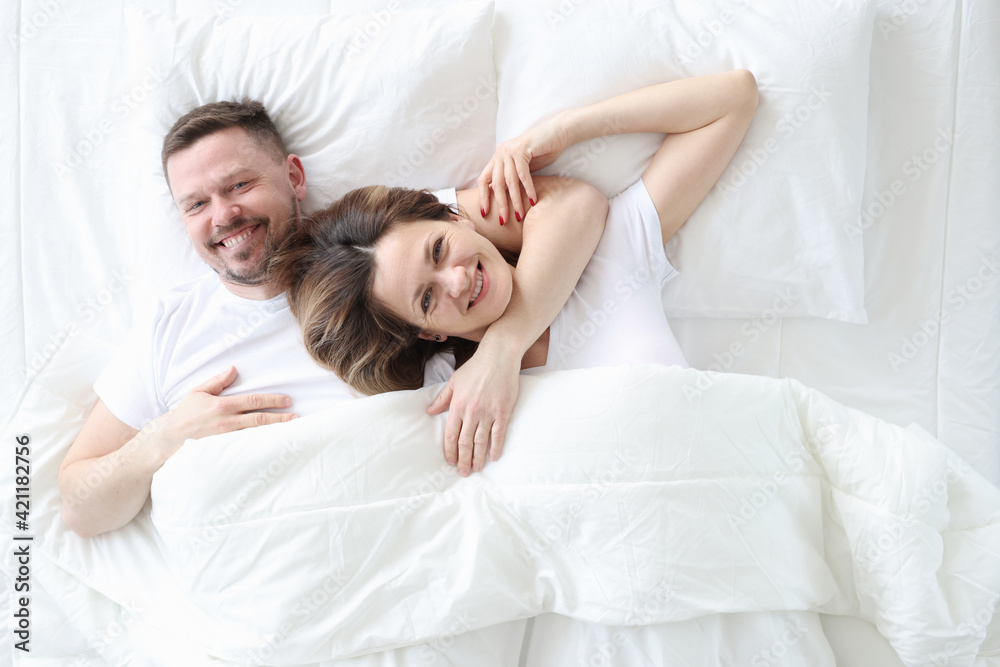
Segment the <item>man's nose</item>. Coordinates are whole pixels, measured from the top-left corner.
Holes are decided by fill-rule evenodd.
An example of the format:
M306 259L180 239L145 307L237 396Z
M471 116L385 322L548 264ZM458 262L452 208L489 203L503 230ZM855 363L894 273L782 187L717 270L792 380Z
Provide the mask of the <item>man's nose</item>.
M457 298L465 292L468 286L468 278L465 269L460 266L454 266L442 271L442 284L448 295L453 298Z
M223 227L229 224L235 218L241 216L241 211L238 205L227 201L225 199L213 202L212 221L214 226Z

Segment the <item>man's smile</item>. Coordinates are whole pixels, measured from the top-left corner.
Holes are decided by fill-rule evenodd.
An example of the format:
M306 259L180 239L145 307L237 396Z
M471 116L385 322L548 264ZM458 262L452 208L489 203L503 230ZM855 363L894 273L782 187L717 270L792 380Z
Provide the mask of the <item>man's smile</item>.
M241 227L241 228L228 234L212 244L216 248L222 248L226 250L235 250L253 236L263 227L263 221Z
M238 235L228 237L219 243L227 248L232 248L250 236L255 228L251 228L242 232Z

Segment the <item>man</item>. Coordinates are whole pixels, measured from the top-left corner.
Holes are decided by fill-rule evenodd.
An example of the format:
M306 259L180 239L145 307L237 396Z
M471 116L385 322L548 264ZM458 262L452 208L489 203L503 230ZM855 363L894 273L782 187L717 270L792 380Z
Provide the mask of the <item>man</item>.
M338 379L314 364L296 339L297 329L282 296L266 281L266 260L269 247L296 215L306 191L305 174L298 156L287 154L276 130L260 102L206 104L180 119L164 140L163 151L164 174L197 254L216 272L168 293L158 305L153 321L139 323L94 387L100 398L63 462L59 474L65 522L79 534L87 536L114 529L133 519L148 498L152 475L186 440L294 418L291 407L304 412L321 395L331 401L349 397ZM252 367L255 371L237 382L237 367ZM227 388L240 391L240 395L219 396Z
M353 397L346 385L309 358L283 295L267 279L270 248L300 212L299 204L306 195L306 176L299 157L288 152L262 104L253 100L205 104L180 118L164 139L162 159L165 178L197 254L216 272L166 293L149 321L138 323L95 385L99 399L58 471L64 521L79 535L89 536L119 528L137 515L149 497L152 475L189 439L290 420ZM515 390L498 398L495 392L460 414L468 428L453 436L459 470L465 474L482 463L486 448L481 446L472 462L472 438L481 414L497 404L496 424L504 427L516 396L517 363L505 361L520 343L518 330L532 331L546 317L545 328L577 281L553 290L554 277L539 273L538 280L552 294L564 293L551 317L542 312L513 313L505 328L496 326L495 344L480 356L487 368L503 367L514 376ZM591 187L555 179L531 194L558 206L564 222L600 218L599 227L588 223L583 231L599 241L604 215ZM517 196L482 214L484 224L495 224L514 205L519 223L524 211ZM466 210L480 208L478 191L449 191ZM428 411L442 412L451 404L456 422L456 403L450 391Z

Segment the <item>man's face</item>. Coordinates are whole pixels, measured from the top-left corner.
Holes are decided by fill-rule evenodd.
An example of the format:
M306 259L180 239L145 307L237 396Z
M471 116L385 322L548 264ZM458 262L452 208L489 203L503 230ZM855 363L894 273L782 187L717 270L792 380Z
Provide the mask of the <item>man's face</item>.
M232 127L204 137L191 146L172 155L166 163L171 191L195 250L236 294L260 298L262 288L266 287L266 274L270 248L298 212L298 203L305 194L305 181L300 161L293 154L281 161L274 153L257 144L242 128Z

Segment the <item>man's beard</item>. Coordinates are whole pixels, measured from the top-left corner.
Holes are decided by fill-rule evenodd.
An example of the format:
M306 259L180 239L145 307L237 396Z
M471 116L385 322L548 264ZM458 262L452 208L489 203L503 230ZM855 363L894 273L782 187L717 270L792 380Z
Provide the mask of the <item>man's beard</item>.
M272 256L275 243L271 233L271 222L269 218L263 217L241 217L233 220L232 224L218 233L217 237L224 237L242 229L260 225L261 229L254 232L256 234L264 232L264 244L260 260L254 265L246 267L241 270L235 270L226 261L218 272L224 280L231 283L248 286L256 286L266 283L268 270ZM233 256L234 263L244 263L256 249L254 245L240 251ZM289 211L286 222L298 216L298 199L292 196L289 206ZM215 248L215 244L211 243L211 247Z

